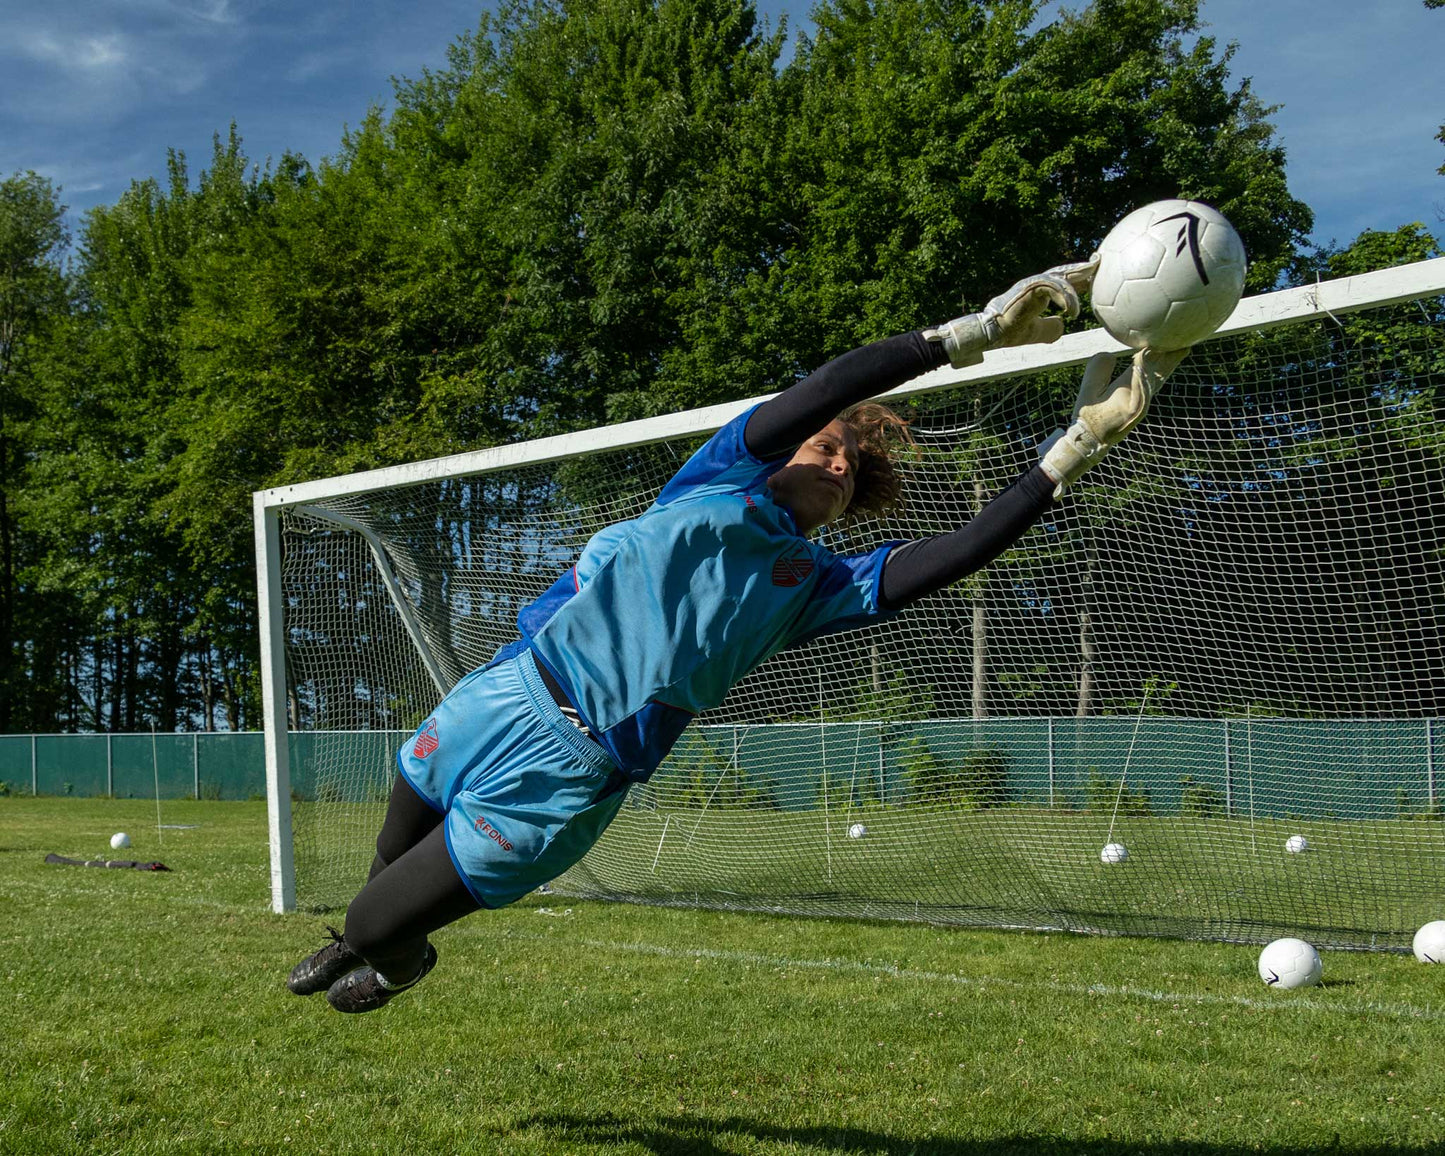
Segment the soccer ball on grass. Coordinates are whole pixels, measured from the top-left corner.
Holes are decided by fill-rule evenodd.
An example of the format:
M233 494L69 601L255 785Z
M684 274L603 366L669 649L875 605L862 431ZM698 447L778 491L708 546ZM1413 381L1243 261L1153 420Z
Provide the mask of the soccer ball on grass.
M1091 300L1094 313L1113 337L1135 349L1176 350L1186 348L1212 334L1228 317L1241 298L1247 264L1242 240L1221 213L1202 202L1175 199L1155 202L1130 213L1110 231L1098 248L1099 266L1092 282Z
M1445 963L1445 920L1438 920L1427 923L1419 928L1413 939L1413 951L1417 959L1426 963Z
M110 838L110 845L112 849L121 849L129 847L131 844L130 836L124 832L117 832Z
M855 823L850 825L847 831L848 837L852 839L860 839L866 836L867 832L867 827L862 823Z
M1116 864L1124 862L1128 857L1128 849L1121 843L1112 842L1105 845L1100 852L1100 861L1106 864Z
M1307 838L1302 835L1297 834L1289 837L1286 842L1285 846L1288 853L1295 854L1299 854L1305 852L1310 847Z
M1289 989L1313 985L1319 982L1322 970L1320 958L1314 947L1305 941L1295 938L1281 938L1268 944L1261 952L1258 964L1259 976L1268 986Z

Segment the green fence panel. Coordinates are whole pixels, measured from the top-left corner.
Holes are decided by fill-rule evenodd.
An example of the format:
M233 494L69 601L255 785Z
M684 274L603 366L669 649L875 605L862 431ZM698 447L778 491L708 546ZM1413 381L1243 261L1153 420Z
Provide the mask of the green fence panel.
M1054 721L1055 806L1113 812L1116 803L1122 812L1170 814L1217 794L1222 813L1228 791L1224 723L1218 720L1180 720L1154 717L1136 718L1117 717Z
M49 795L97 796L106 794L108 789L107 735L36 735L35 741L36 777L37 793Z
M1001 802L1076 810L1122 809L1155 814L1250 815L1264 819L1378 819L1429 813L1439 805L1433 720L1174 719L1111 716L1086 718L1029 718L695 727L684 733L654 782L691 806L767 808L795 811L827 807L905 806L927 797L931 782L959 792L976 774L1002 775ZM196 734L0 735L0 780L14 790L54 795L153 797L159 784L161 798L250 799L265 794L264 737L260 732ZM401 732L296 732L288 735L292 790L298 797L326 802L370 802L387 797Z
M197 735L197 760L199 771L200 797L204 799L244 800L264 797L266 789L264 735L259 732L230 733L213 732Z
M189 798L195 795L194 738L191 734L117 734L110 736L114 796L121 798L144 798L158 796L163 799Z
M342 732L336 731L291 733L289 744L292 795L303 800L327 803L385 802L389 797L396 773L396 752L410 732L385 731Z
M935 766L943 775L954 776L961 789L984 787L984 783L960 775L965 770L1000 769L1003 777L1002 789L978 800L993 805L1012 803L1049 804L1050 786L1048 751L1049 719L988 719L915 723L898 746L902 780L909 796L919 784L920 773Z
M328 735L323 732L291 732L288 736L288 747L290 783L293 796L309 800L315 797L318 743L324 748Z
M0 737L0 782L4 782L11 790L28 793L33 790L32 773L32 735L5 735Z
M1362 819L1392 818L1428 809L1430 801L1429 763L1426 731L1422 723L1409 721L1343 722L1289 720L1232 721L1231 725L1233 774L1237 795L1242 789L1247 799L1250 783L1277 802L1278 817ZM1243 813L1246 807L1236 803L1236 810Z
M251 799L265 796L264 737L260 732L168 733L162 734L0 735L0 781L13 791L51 795L100 796L109 792L118 798L153 798L158 790L162 800L197 797L215 799Z
M1263 819L1308 818L1372 819L1427 813L1438 804L1441 792L1436 783L1434 725L1423 721L1207 720L1111 716L1090 718L949 720L905 723L843 723L697 727L684 734L655 780L667 795L697 806L811 809L828 806L904 806L916 801L942 802L936 791L953 791L952 801L965 803L970 785L991 784L988 802L1140 814L1249 815Z
M290 776L292 795L305 800L329 803L383 801L388 797L395 772L394 752L400 744L400 737L390 731L353 732L324 731L320 732L292 732L289 737Z

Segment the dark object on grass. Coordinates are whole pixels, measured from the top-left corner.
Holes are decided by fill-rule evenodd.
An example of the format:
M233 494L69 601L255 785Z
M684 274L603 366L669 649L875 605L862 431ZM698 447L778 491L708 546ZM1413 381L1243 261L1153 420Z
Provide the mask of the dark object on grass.
M101 859L83 860L64 857L54 853L49 853L44 861L49 864L85 866L89 867L128 868L149 871L171 871L168 867L158 861L146 862L131 860L109 860Z

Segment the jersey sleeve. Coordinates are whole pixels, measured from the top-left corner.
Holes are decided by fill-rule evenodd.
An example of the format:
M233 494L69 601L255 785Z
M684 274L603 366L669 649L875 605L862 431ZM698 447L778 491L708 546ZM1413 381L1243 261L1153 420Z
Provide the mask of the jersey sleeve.
M889 553L902 542L890 542L867 553L852 555L833 555L821 550L825 557L819 579L807 606L797 622L788 646L796 646L823 635L881 623L896 617L900 610L886 608L881 600L882 571Z
M780 459L763 460L751 455L744 441L744 430L748 420L758 407L754 406L722 426L700 449L696 451L663 488L656 500L655 506L667 506L692 496L729 490L753 490L775 470Z

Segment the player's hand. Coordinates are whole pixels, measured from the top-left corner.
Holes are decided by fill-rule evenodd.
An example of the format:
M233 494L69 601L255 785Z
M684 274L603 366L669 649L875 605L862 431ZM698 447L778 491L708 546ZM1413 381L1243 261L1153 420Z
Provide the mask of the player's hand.
M1081 311L1080 293L1088 288L1098 267L1098 255L1087 261L1056 266L1040 274L1020 280L1008 290L989 301L981 313L988 348L1012 347L1032 343L1053 343L1063 334L1065 318L1075 319ZM1046 315L1051 305L1061 312Z
M1114 377L1115 357L1109 354L1096 354L1087 364L1074 409L1071 427L1057 432L1041 446L1041 468L1056 482L1055 498L1059 496L1143 420L1152 401L1188 350L1166 351L1144 350L1135 355L1122 373Z
M1134 355L1125 371L1114 377L1115 357L1109 354L1096 354L1087 364L1073 414L1073 421L1084 425L1103 446L1114 446L1142 421L1151 402L1187 351L1155 351L1146 349Z
M936 328L923 331L925 338L943 344L952 366L960 368L980 362L986 349L1056 341L1063 334L1065 319L1077 317L1081 308L1080 293L1090 285L1098 266L1097 255L1086 261L1060 265L1018 282L1008 290L989 301L981 312L960 317ZM1049 314L1050 307L1058 308L1059 313Z

